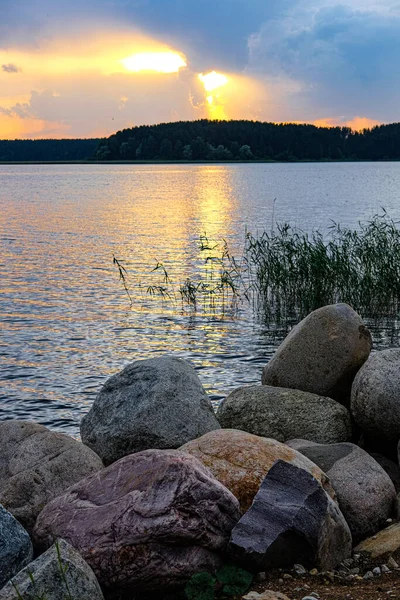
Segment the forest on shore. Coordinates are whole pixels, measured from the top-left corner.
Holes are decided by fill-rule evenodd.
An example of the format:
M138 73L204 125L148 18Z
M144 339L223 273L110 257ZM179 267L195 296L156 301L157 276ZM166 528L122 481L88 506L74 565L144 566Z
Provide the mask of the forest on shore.
M400 160L400 123L382 125L360 131L356 131L344 126L326 128L308 124L279 124L250 121L220 121L198 120L199 121L177 122L148 126L140 126L122 130L105 139L15 140L0 140L0 161L35 161L39 162L56 161L202 161L259 160L288 161L353 160Z

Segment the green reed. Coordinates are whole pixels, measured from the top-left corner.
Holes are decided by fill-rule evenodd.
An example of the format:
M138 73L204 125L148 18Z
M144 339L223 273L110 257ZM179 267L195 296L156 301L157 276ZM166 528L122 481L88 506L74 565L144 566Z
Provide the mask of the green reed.
M360 223L357 229L344 228L335 222L324 237L319 230L309 234L285 224L277 226L276 231L264 232L259 236L247 235L246 253L254 293L257 299L257 307L270 320L276 320L302 317L318 307L337 302L347 302L366 317L374 318L398 316L400 301L400 231L396 223L384 212L365 223Z

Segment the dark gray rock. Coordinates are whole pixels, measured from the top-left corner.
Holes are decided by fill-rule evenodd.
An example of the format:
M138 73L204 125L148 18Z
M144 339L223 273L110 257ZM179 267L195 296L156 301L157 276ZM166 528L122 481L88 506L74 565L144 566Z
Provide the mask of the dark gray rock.
M33 559L33 550L30 538L28 534L22 526L4 507L0 505L0 588L2 588L14 575L28 564Z
M158 358L137 361L127 366L123 371L112 377L105 383L88 414L84 416L81 425L81 434L83 442L101 456L105 464L109 464L126 455L148 449L174 449L213 430L220 429L210 401L205 392L195 371L186 361L172 357L166 356Z
M372 453L370 454L376 461L385 471L388 475L393 483L397 494L400 494L400 469L399 465L385 456L377 453Z
M352 543L350 530L336 503L330 498L310 473L283 461L277 461L264 480L252 506L241 519L232 532L228 550L232 558L253 570L264 570L269 568L291 566L299 562L305 566L315 565L322 570L332 569L351 554Z
M391 516L395 504L396 494L394 486L389 476L379 464L366 452L354 444L346 443L326 445L312 444L305 440L294 440L287 443L290 447L300 452L321 468L328 476L337 496L339 506L350 528L354 541L357 542L375 533L384 527L387 519Z
M89 566L75 550L63 540L59 540L49 550L16 575L11 582L0 591L0 600L49 600L105 600L101 589L93 572Z
M371 335L359 316L351 307L345 304L338 304L321 308L311 313L293 329L277 350L273 357L263 370L262 384L305 391L336 399L341 403L348 405L351 387L354 376L369 356L372 345Z
M372 445L377 448L378 453L381 446L385 451L389 444L397 444L400 438L400 348L393 348L377 352L372 355L360 370L354 381L351 397L351 412L356 422L359 426L368 442L372 440Z
M212 571L221 565L221 554L225 549L232 529L240 517L239 504L235 497L194 457L174 450L147 450L124 458L95 475L80 482L46 506L38 518L34 533L34 539L38 549L47 548L55 538L63 538L76 548L93 569L102 586L116 590L122 589L132 592L169 590L181 587L197 572Z
M102 460L85 445L64 434L52 432L42 425L20 421L5 421L0 424L0 503L19 520L29 533L32 531L37 515L50 500L81 479L103 468Z
M221 426L227 429L237 429L283 442L295 438L300 438L322 443L333 443L351 440L352 432L350 414L346 408L333 399L297 390L264 385L260 386L243 387L234 391L223 401L218 410L217 417Z

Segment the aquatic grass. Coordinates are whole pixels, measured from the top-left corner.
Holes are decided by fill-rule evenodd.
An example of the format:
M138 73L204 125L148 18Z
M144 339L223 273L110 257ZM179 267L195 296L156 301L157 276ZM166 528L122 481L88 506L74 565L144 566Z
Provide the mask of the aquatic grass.
M278 225L271 233L265 232L258 237L248 234L246 248L247 258L258 309L268 320L297 319L322 306L337 302L346 302L366 317L377 319L384 317L394 318L398 314L400 305L400 231L396 223L385 212L364 223L360 223L357 229L347 228L333 222L325 237L319 230L308 234L287 224Z

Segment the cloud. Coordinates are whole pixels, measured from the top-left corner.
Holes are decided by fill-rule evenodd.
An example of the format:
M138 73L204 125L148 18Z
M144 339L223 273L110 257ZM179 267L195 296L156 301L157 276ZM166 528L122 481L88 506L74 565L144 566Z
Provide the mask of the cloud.
M7 64L3 64L2 67L2 71L8 73L16 73L20 72L20 69L15 65L11 63Z
M296 10L279 18L266 21L257 33L252 34L249 39L249 55L248 72L267 78L286 78L298 83L301 90L297 95L297 107L310 118L317 111L324 116L333 114L354 116L361 113L380 120L398 119L398 105L400 98L400 74L395 67L400 59L400 11L382 6L378 8L360 9L345 5L325 6L307 10L300 3Z

